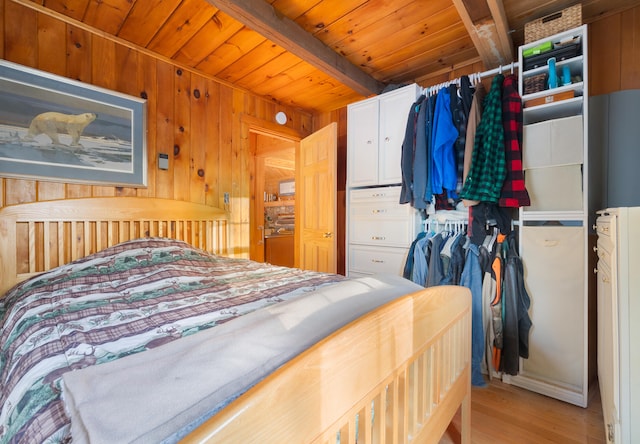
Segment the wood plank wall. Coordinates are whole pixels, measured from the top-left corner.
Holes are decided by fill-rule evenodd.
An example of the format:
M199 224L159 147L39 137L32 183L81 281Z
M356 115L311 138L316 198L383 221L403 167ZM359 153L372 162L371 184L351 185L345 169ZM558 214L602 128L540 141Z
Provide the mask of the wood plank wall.
M0 57L13 62L98 86L147 99L148 118L147 151L148 188L121 187L7 178L0 178L0 206L43 200L105 196L146 196L175 199L222 207L224 193L230 193L230 241L233 255L249 257L249 215L251 163L246 129L241 122L249 118L273 126L276 111L284 111L290 117L285 129L292 133L307 135L313 131L313 114L288 107L284 107L156 58L139 49L74 26L6 0L0 0ZM158 170L157 164L158 153L169 153L169 170Z
M623 90L640 88L640 6L603 18L590 24L589 31L589 83L590 95L594 96Z

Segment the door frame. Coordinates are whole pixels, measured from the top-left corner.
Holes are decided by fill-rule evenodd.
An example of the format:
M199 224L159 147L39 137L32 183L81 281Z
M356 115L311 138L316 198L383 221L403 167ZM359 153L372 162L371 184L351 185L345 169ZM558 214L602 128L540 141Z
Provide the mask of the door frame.
M259 186L256 182L256 157L255 135L260 134L266 136L295 142L297 159L300 140L312 133L305 134L291 128L244 114L240 118L241 126L241 137L242 149L249 154L248 158L249 184L250 195L248 221L249 221L249 256L252 260L257 256L256 251L259 246L256 240L260 235L256 220L257 214L263 214L264 210L263 199L256 193L256 187Z

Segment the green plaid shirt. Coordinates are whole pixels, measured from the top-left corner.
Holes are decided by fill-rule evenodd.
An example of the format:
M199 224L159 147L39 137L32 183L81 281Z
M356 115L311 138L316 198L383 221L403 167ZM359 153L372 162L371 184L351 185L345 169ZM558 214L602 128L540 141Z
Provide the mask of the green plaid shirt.
M460 196L464 199L495 203L499 201L502 186L507 173L506 166L504 143L504 131L502 117L502 85L505 78L501 73L494 77L489 93L485 96L484 107L481 119L476 130L471 166Z

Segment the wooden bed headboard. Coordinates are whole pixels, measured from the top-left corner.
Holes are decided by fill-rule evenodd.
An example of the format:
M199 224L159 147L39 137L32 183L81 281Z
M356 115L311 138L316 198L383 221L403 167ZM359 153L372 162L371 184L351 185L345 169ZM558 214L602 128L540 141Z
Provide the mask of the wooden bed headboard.
M128 240L146 237L163 237L181 240L212 253L224 255L228 253L228 237L227 214L223 210L205 205L167 199L128 197L98 197L45 201L14 205L0 208L0 297L15 284L32 276Z

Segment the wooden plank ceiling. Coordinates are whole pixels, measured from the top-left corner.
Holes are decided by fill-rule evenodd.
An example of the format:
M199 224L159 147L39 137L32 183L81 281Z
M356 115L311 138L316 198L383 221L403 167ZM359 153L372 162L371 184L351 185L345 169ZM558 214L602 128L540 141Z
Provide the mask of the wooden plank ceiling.
M522 43L525 23L575 4L575 0L203 0L12 0L87 29L98 30L137 48L143 48L180 67L198 72L277 102L310 111L330 111L383 90L388 85L416 82L425 85L424 80L436 74L482 61L486 70L515 60L515 48ZM583 4L583 20L587 23L605 15L640 4L640 0L584 0Z

